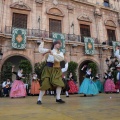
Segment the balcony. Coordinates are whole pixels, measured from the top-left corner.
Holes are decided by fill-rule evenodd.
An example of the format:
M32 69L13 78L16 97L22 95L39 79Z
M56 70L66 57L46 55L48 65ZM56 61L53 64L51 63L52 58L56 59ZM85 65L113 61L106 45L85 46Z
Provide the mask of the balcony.
M52 39L52 33L48 31L44 30L34 29L27 29L27 37L30 38L38 38L43 37L48 39ZM65 38L65 41L68 42L77 42L84 43L84 41L83 37L82 37L79 35L71 34L67 34L61 33L64 34ZM12 27L10 26L6 26L5 29L5 34L7 35L11 35L12 33ZM97 38L92 38L94 39L94 43L96 44L100 44Z

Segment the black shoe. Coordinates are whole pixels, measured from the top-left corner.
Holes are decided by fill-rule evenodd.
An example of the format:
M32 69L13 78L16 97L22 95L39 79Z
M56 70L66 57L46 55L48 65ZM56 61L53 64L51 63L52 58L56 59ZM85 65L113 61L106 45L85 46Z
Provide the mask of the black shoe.
M40 105L42 104L41 101L37 101L37 104Z
M84 94L84 97L86 97L86 94Z
M65 96L68 97L70 96Z
M56 102L60 103L64 103L66 102L61 99L56 99Z

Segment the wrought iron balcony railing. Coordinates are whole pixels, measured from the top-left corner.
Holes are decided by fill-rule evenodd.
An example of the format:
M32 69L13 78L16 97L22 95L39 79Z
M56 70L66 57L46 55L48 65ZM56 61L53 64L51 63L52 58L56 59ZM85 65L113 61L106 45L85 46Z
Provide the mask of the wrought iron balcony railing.
M52 40L52 32L46 31L46 30L32 29L27 29L27 37L32 37L30 38L38 37L51 38ZM65 40L68 41L74 41L84 43L84 36L77 35L73 34L65 34L63 33L65 37ZM5 29L5 34L7 34L11 35L12 33L12 27L10 26L6 26ZM97 38L92 38L94 39L94 43L96 44L100 44Z

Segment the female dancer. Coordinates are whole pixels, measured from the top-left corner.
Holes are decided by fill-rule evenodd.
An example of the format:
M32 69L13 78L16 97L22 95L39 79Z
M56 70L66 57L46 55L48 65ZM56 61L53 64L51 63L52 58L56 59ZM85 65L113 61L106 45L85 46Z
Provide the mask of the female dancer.
M116 66L118 71L117 76L117 82L115 88L117 89L117 93L119 93L120 91L120 64L119 64Z
M103 85L99 78L98 73L95 78L95 83L97 86L99 93L102 93L103 91Z
M117 92L115 88L114 79L112 75L112 72L110 70L107 75L108 79L105 81L104 88L104 92L106 93L108 93L111 92L109 93L113 92L111 93Z
M13 82L12 87L10 92L10 96L11 98L24 97L26 96L26 89L23 82L20 80L24 78L22 72L23 74L23 70L21 69L18 70L18 72L13 72L14 71L14 65L12 68L12 74L13 73L16 75L16 80Z
M71 89L67 92L74 94L72 93L78 93L78 88L73 79L73 77L72 73L70 73L69 78L68 84L70 88Z
M118 46L120 45L116 46L115 56L116 56L119 62L119 63L116 67L118 71L117 76L117 81L116 85L117 93L119 93L120 91L120 46Z
M86 72L85 78L82 83L79 89L79 93L78 91L79 94L84 94L85 98L87 94L88 95L93 95L91 96L96 95L98 94L98 89L96 85L93 81L92 79L93 75L92 77L92 72L91 68L88 68L88 70Z
M64 87L64 84L62 80L62 73L60 65L60 62L64 60L64 56L62 52L59 51L60 47L61 47L61 43L60 41L56 41L53 43L52 50L47 49L43 48L44 46L44 42L43 40L39 46L39 52L43 54L47 54L47 60L45 68L44 68L41 76L42 84L40 89L40 93L38 99L37 104L40 104L38 105L42 104L42 98L45 93L45 90L52 89L56 88L56 102L61 103L65 103L65 101L63 101L60 97L62 87Z
M68 84L68 79L66 78L64 74L67 70L68 69L68 62L67 62L67 57L65 57L64 65L65 64L63 68L62 65L61 66L62 69L61 70L62 70L62 73L63 73L62 78L65 85L65 86L64 85L63 92L65 92L66 95L66 97L69 97L69 93L68 92L70 90L69 84ZM66 63L65 63L66 62Z
M33 78L32 76L33 79L32 80L30 92L32 95L38 95L40 91L39 88L40 90L40 84L37 78L37 74L35 73L33 73Z

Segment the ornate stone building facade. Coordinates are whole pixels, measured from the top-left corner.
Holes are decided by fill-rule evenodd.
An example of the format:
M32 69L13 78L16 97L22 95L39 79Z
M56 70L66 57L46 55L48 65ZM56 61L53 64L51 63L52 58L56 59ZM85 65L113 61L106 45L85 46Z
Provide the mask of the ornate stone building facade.
M119 11L120 9L119 5L120 5L119 1L115 0L1 0L0 3L0 49L3 54L2 60L0 60L0 70L2 70L2 66L9 61L17 65L21 59L28 59L31 63L34 70L34 65L36 62L40 62L44 60L44 58L38 51L38 42L43 36L45 40L45 46L50 48L52 40L51 35L52 32L56 32L65 34L66 48L66 52L68 53L68 57L69 61L76 61L79 65L77 72L78 74L78 82L81 83L81 75L80 70L83 65L91 61L96 63L98 67L98 71L101 75L101 79L103 74L107 67L105 62L106 58L111 56L112 47L111 45L112 41L120 41L120 15ZM22 50L13 49L11 46L12 27L18 27L27 29L27 44L26 49ZM85 54L84 49L84 42L83 37L90 37L94 39L95 43L95 54L92 56Z

